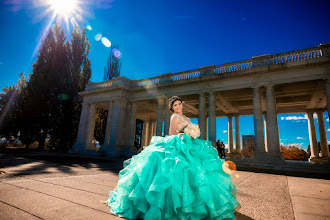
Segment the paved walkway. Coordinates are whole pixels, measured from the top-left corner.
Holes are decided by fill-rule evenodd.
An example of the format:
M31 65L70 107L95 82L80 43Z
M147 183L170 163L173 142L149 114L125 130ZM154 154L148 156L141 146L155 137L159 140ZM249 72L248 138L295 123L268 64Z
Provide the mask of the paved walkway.
M118 171L123 161L114 161L88 162L84 161L76 162L72 160L56 163L18 157L0 155L0 170L7 173L0 175L0 219L120 219L110 214L107 206L101 202L107 199L109 191L114 189L118 180ZM242 207L236 215L237 219L330 219L330 180L308 178L241 171L237 171L231 176L238 190L238 200Z

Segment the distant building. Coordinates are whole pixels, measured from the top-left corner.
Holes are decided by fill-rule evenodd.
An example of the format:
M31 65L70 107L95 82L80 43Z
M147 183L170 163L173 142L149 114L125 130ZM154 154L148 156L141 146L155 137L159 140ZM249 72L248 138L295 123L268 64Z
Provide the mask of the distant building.
M251 157L251 155L252 155L255 148L255 135L247 134L246 135L242 135L242 153L244 156L245 157Z

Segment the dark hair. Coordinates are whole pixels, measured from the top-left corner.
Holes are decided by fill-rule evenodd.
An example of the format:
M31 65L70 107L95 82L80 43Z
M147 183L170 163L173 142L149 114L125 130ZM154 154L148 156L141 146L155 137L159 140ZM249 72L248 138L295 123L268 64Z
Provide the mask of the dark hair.
M174 112L173 108L172 108L175 101L179 100L180 102L181 100L181 104L183 102L181 98L177 96L172 96L169 100L169 106L168 106L170 111L173 112Z

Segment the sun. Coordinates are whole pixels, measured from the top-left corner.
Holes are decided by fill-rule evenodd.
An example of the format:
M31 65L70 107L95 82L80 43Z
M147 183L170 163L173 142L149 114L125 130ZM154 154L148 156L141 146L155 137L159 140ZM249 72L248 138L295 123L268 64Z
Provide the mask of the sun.
M51 8L56 14L61 15L69 16L75 11L78 6L78 1L76 0L48 0L48 2Z

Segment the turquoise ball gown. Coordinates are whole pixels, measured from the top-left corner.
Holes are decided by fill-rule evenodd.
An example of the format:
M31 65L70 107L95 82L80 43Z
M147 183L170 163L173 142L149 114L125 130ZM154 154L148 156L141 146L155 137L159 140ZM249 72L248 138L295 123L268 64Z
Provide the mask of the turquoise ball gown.
M129 219L189 219L193 220L198 219L236 219L234 213L240 208L240 204L236 201L236 189L231 180L231 176L222 170L222 165L225 161L219 158L217 150L212 146L211 142L197 138L192 140L187 134L181 134L162 137L154 136L151 141L150 145L146 147L143 151L124 162L124 169L119 172L119 181L115 190L110 192L109 198L106 202L110 208L111 213L117 216Z

